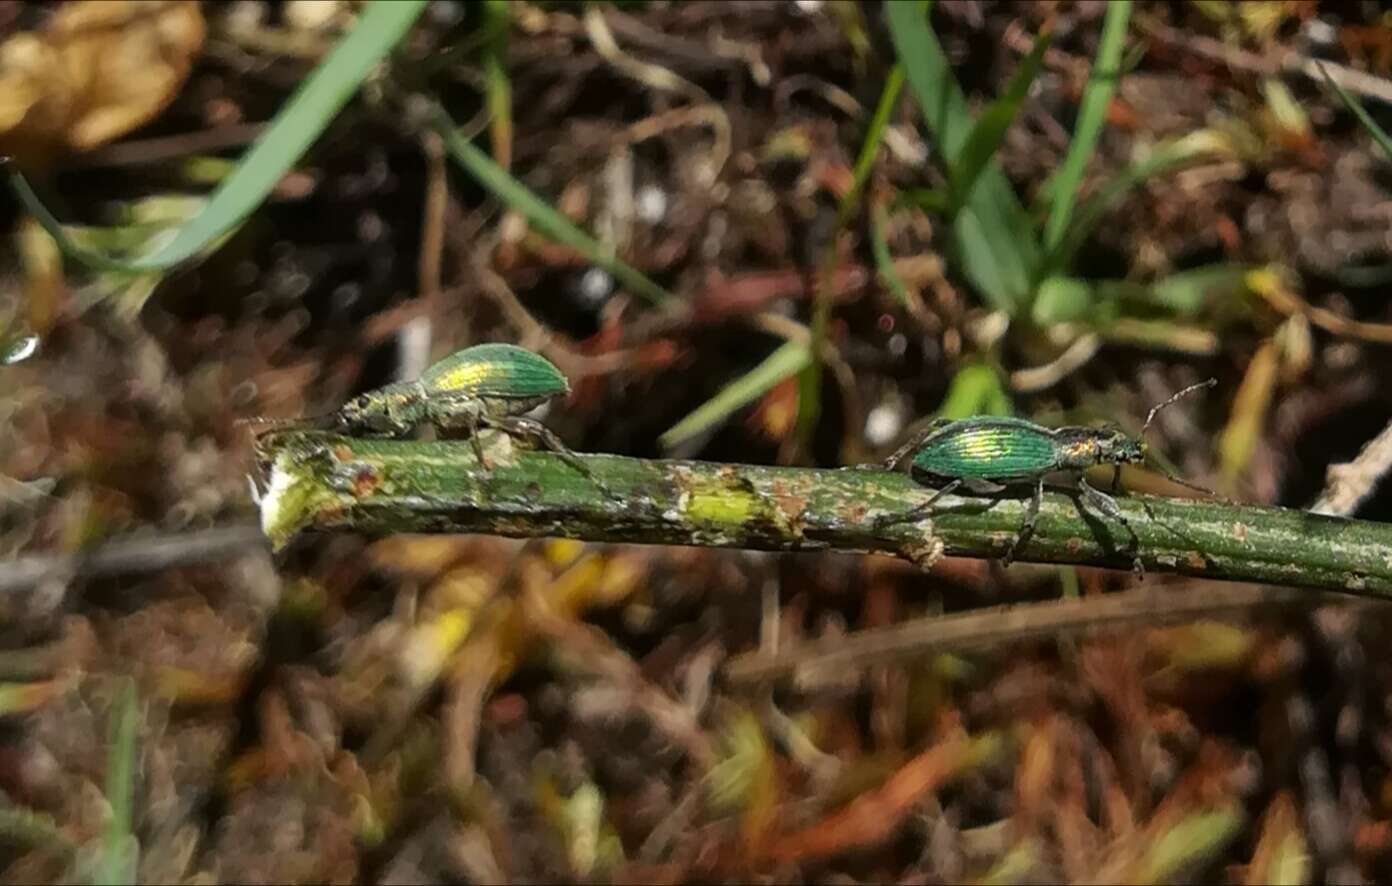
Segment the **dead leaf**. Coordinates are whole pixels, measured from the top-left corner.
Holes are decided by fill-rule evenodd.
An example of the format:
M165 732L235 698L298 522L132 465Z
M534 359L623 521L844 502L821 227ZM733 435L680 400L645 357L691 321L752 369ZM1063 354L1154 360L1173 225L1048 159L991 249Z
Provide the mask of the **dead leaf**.
M1274 340L1267 340L1260 347L1250 362L1233 404L1232 413L1219 441L1222 487L1226 491L1231 491L1245 470L1251 457L1257 446L1277 384L1280 358L1279 347Z
M852 849L877 845L891 836L923 797L970 768L992 757L1001 749L1001 737L989 733L977 738L957 734L919 754L894 773L880 788L866 793L810 827L775 840L768 850L768 856L785 863L829 856Z
M44 31L18 33L0 45L0 152L12 154L20 165L32 168L50 163L61 150L84 152L111 141L156 118L182 87L205 38L205 23L197 3L192 0L127 0L97 3L70 2L59 8Z

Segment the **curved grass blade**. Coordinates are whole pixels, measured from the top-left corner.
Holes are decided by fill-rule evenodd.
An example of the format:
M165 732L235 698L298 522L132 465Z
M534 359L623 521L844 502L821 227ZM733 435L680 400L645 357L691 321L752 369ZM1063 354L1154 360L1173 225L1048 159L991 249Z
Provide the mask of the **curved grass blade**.
M110 730L106 794L111 813L103 839L101 856L93 881L104 886L135 883L139 848L138 841L134 833L133 802L139 720L139 709L134 681L128 681L113 711L114 715Z
M602 244L562 215L511 175L461 134L457 125L442 109L437 108L433 126L440 135L452 157L485 188L505 203L525 216L529 222L550 239L576 250L593 264L606 270L629 289L658 305L674 302L675 298L670 292L615 256Z
M1146 159L1129 167L1112 179L1078 209L1066 234L1050 251L1040 267L1037 279L1043 280L1058 274L1070 265L1078 250L1101 222L1113 204L1131 190L1152 178L1194 161L1214 151L1214 147L1201 138L1185 137L1157 147Z
M952 164L950 173L952 189L952 203L954 211L964 205L970 197L980 175L993 160L1041 68L1044 55L1053 38L1049 31L1044 31L1035 40L1032 50L1021 62L1004 95L992 102L977 120Z
M898 102L904 81L903 65L895 65L890 71L868 128L854 167L852 186L841 199L838 208L838 226L845 226L860 206L860 198L875 162L892 114Z
M513 143L512 92L507 66L508 32L511 11L506 0L486 0L484 7L484 30L486 37L483 58L486 100L490 117L490 130L493 154L502 169L510 169Z
M836 247L837 236L859 210L862 195L874 165L892 114L898 103L904 81L903 65L895 65L890 72L865 135L854 167L851 187L842 195L838 206L836 231L824 247L817 279L811 330L811 361L803 371L799 386L799 403L797 427L798 440L803 447L809 446L821 413L821 356L823 343L826 339L832 304L830 289L838 258Z
M885 234L885 229L888 224L888 214L883 207L876 207L872 212L870 232L872 250L879 278L902 306L909 306L911 299L908 290L896 269Z
M1334 79L1330 75L1323 65L1319 65L1320 71L1325 80L1336 92L1344 104L1357 118L1364 127L1373 137L1388 158L1392 160L1392 139L1372 118L1363 106L1360 101L1349 93Z
M786 342L756 367L727 386L659 437L659 444L666 450L670 450L694 436L726 419L733 413L768 391L790 376L802 370L810 363L811 355L806 343Z
M358 88L368 74L402 38L426 6L429 0L376 0L367 7L354 29L344 37L306 80L215 193L204 210L152 255L125 260L81 247L69 237L62 224L44 206L21 173L11 166L9 172L11 183L26 208L58 242L64 253L91 267L109 271L133 273L166 270L196 255L208 244L237 225L256 209L288 170L296 163Z
M1131 0L1108 3L1099 48L1081 102L1077 124L1067 155L1058 171L1053 190L1054 198L1044 230L1044 245L1047 250L1055 250L1066 234L1086 165L1093 154L1106 117L1106 113L1120 77L1122 54L1132 6Z

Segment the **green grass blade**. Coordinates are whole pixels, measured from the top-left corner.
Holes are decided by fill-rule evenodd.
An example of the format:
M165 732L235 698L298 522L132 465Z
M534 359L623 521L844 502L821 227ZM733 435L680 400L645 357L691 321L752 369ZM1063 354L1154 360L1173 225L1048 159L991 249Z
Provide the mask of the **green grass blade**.
M903 67L896 64L890 71L865 136L854 167L852 184L839 201L836 230L825 247L816 286L815 301L811 326L811 353L814 357L803 371L799 388L799 405L797 427L798 438L804 447L809 445L821 413L821 355L831 312L832 298L829 291L837 263L837 236L859 209L861 195L872 171L891 116L898 102L904 81Z
M1005 94L991 103L978 119L953 163L951 172L953 210L964 205L973 192L979 176L988 166L994 158L1042 66L1043 57L1051 41L1050 34L1041 34L1036 38L1033 49L1022 61Z
M927 212L950 215L953 210L951 195L944 191L922 188L902 189L892 203L893 208L905 206L916 206Z
M950 384L948 393L938 413L940 418L961 419L979 415L1008 416L1013 411L1000 374L990 367L980 364L970 364L958 371Z
M1156 147L1149 157L1121 172L1101 188L1099 192L1082 205L1074 215L1072 224L1062 239L1052 248L1040 267L1039 274L1041 280L1064 271L1071 263L1078 250L1101 222L1110 208L1129 191L1154 177L1166 173L1198 159L1212 152L1214 147L1204 139L1182 138Z
M1149 283L1126 280L1090 280L1065 276L1054 276L1041 281L1032 311L1034 322L1041 327L1062 323L1085 323L1094 329L1105 330L1113 322L1123 316L1138 320L1162 317L1191 320L1204 316L1210 326L1223 327L1247 311L1248 276L1260 266L1222 262L1180 271Z
M506 0L486 0L484 7L484 29L487 35L483 56L486 99L488 107L493 155L504 169L510 168L513 133L511 85L506 65L510 8Z
M901 305L908 306L910 302L910 293L897 272L884 232L888 222L887 213L881 208L876 208L872 214L870 233L872 249L880 282L895 296Z
M1058 172L1053 191L1054 197L1044 232L1044 244L1047 250L1054 250L1063 239L1068 229L1085 169L1093 154L1106 118L1106 114L1119 79L1126 34L1132 9L1131 0L1108 3L1099 47L1081 103L1077 124L1068 152Z
M1031 308L1031 316L1034 323L1042 328L1059 323L1079 322L1090 318L1095 319L1096 289L1091 281L1067 276L1051 276L1042 280L1036 290L1036 295Z
M660 437L659 442L664 449L670 450L685 441L724 420L792 375L808 366L812 357L806 343L787 342L756 367L724 388L713 397L681 420Z
M1358 99L1349 93L1331 77L1323 65L1319 65L1320 71L1325 80L1336 92L1344 104L1357 118L1364 127L1372 136L1388 158L1392 160L1392 139L1372 118Z
M524 215L533 226L548 238L576 250L590 262L606 270L629 289L658 305L674 302L676 298L665 289L615 256L611 251L540 198L462 135L455 124L442 109L437 109L434 125L452 158L484 187L507 205Z
M139 719L139 711L134 683L129 681L116 705L110 731L106 795L111 811L103 839L102 858L95 871L95 881L103 886L135 883L138 845L134 834L133 801Z
M903 65L895 65L890 71L868 128L854 168L852 186L841 199L838 208L838 227L844 227L859 208L861 194L872 170L891 117L896 106L904 83Z
M239 224L264 201L269 192L301 157L358 88L371 70L403 37L425 7L428 0L376 0L368 6L351 33L344 37L306 80L276 116L275 122L256 142L198 216L179 229L177 234L154 254L127 261L82 248L68 236L61 223L48 212L24 178L12 165L9 170L11 183L27 210L48 230L66 254L91 267L117 272L142 272L166 270L196 255L207 245Z
M952 245L966 277L983 296L990 307L1014 316L1025 302L1028 291L1028 268L1018 261L1019 255L999 233L1001 228L990 221L990 212L984 220L975 207L967 206L962 209L952 221Z
M1028 297L1041 250L1029 218L999 167L993 161L982 171L962 211L953 220L953 240L966 277L992 307L1015 314ZM925 125L937 142L944 158L958 157L974 125L962 92L951 75L947 60L918 3L886 1L884 10L898 57L905 67L906 78L918 102Z
M1162 307L1172 315L1186 319L1200 316L1207 312L1212 323L1214 312L1242 312L1249 306L1246 297L1250 291L1248 280L1251 273L1260 267L1256 265L1222 262L1176 272L1145 287L1144 295L1148 303Z

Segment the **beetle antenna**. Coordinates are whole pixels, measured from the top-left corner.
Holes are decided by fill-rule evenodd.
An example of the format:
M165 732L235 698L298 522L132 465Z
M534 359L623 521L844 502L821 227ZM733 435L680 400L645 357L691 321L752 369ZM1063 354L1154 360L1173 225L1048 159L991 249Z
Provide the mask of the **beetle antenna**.
M269 428L304 427L316 427L334 416L333 411L317 415L301 417L283 418L258 416L239 418L233 423L237 426L243 426L250 425Z
M1151 409L1141 431L1141 436L1143 438L1158 412L1191 393L1202 388L1211 388L1217 385L1217 378L1210 378L1208 380L1185 387Z
M1205 381L1185 387L1151 409L1143 426L1141 433L1142 439L1152 423L1156 415L1163 409L1197 390L1216 386L1217 378L1210 378ZM1169 480L1177 484L1213 497L1218 495L1215 491L1194 483L1184 480L1161 468L1161 473Z
M1185 480L1174 475L1162 469L1160 471L1169 481L1206 495L1212 497L1219 497L1216 491L1208 488Z

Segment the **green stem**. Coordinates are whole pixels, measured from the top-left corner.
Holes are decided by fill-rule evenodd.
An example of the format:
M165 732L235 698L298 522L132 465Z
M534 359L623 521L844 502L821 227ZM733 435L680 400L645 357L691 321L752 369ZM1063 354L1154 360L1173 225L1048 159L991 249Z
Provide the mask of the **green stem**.
M289 430L263 435L258 448L267 491L261 501L262 527L278 550L304 530L355 531L371 535L399 533L487 533L515 537L563 537L605 542L690 545L781 551L889 552L929 567L943 555L999 558L1022 523L1026 496L943 496L931 519L876 528L876 517L899 514L923 501L929 492L906 476L873 469L808 469L587 455L580 458L614 495L609 497L555 455L514 447L507 436L487 432L485 449L494 465L491 482L482 476L468 441L415 442L340 437L315 431ZM1131 494L1118 497L1118 505L1138 534L1138 555L1147 570L1215 579L1275 584L1392 599L1392 525L1325 516L1288 509ZM1130 534L1115 521L1084 512L1066 489L1046 492L1035 536L1017 552L1017 560L1131 568Z

